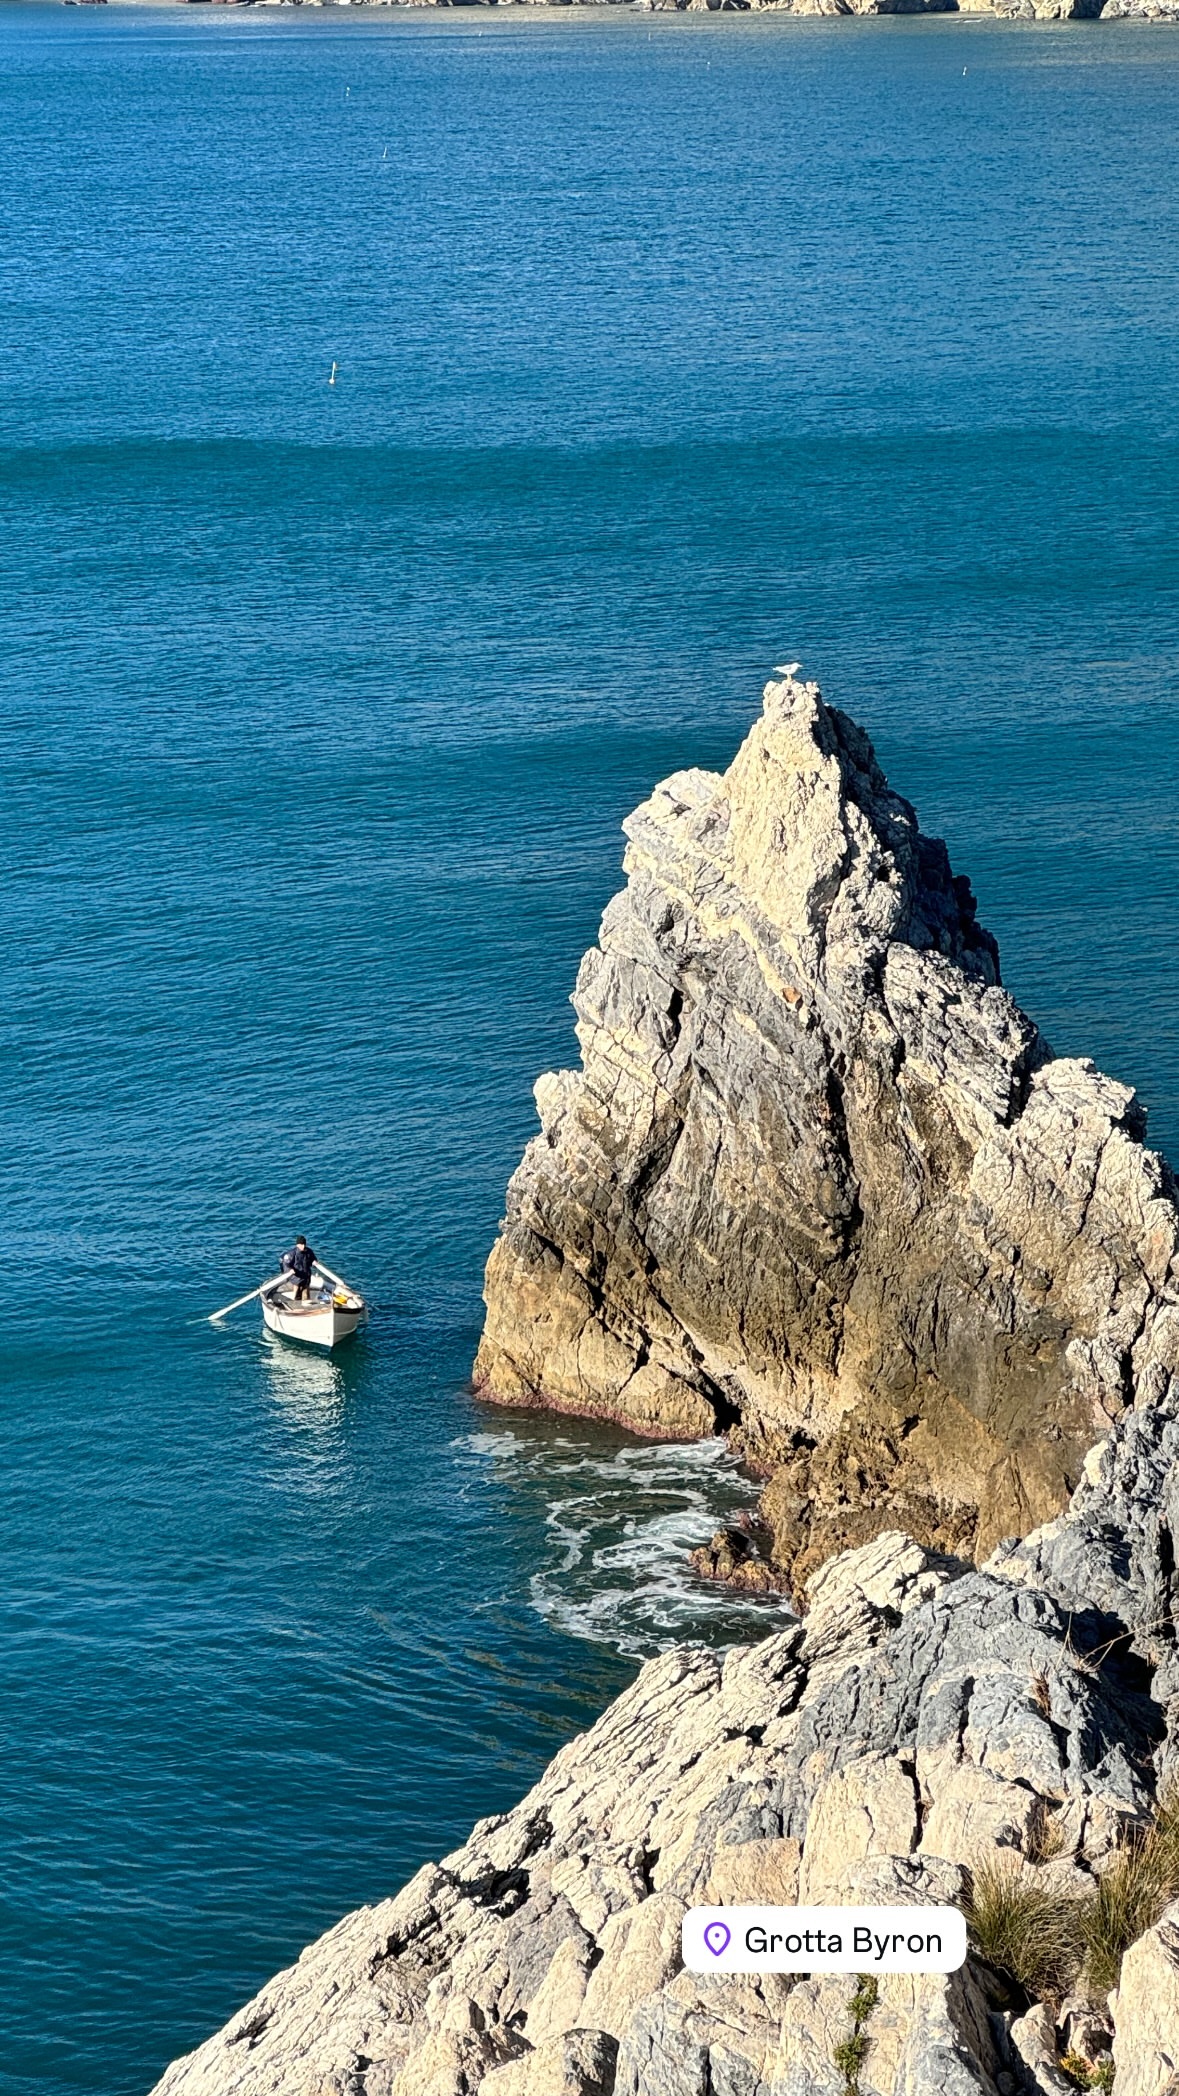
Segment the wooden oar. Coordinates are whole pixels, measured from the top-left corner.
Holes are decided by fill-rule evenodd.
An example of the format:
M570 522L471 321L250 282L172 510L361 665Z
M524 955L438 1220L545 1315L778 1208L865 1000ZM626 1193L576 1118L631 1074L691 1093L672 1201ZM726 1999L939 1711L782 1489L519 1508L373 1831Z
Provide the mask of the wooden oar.
M285 1271L266 1281L254 1290L230 1303L209 1317L207 1321L213 1322L218 1321L235 1309L256 1298L288 1277Z
M337 1287L349 1294L359 1295L360 1292L347 1283L325 1266L320 1260L316 1259L315 1266L325 1277Z

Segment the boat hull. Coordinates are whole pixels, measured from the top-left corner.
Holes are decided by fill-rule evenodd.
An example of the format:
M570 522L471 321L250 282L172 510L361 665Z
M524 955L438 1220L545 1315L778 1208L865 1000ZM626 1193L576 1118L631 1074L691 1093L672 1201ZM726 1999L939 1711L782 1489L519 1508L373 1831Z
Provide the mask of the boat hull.
M331 1297L313 1296L309 1302L295 1301L293 1288L284 1288L265 1293L261 1299L263 1317L266 1328L282 1337L320 1348L330 1349L351 1337L367 1317L367 1309L362 1299L351 1295L343 1302Z

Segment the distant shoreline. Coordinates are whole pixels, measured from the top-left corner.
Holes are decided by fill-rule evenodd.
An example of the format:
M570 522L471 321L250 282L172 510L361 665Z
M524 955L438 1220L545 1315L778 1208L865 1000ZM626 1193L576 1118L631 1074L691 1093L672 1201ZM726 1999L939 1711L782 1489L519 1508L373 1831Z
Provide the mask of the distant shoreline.
M1139 24L1179 23L1179 0L1006 0L1004 5L958 4L958 0L926 0L926 4L850 4L850 0L751 0L646 0L53 0L53 4L83 7L166 8L170 11L243 8L326 10L370 15L462 14L519 21L541 18L596 20L641 15L674 17L715 15L815 22L822 20L938 19L965 23L986 21L1021 24L1100 21Z

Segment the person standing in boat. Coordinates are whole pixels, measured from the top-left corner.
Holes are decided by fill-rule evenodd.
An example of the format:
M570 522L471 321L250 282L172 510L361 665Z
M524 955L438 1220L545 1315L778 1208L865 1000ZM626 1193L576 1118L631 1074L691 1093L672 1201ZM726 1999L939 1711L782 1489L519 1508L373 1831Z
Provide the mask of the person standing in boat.
M291 1274L296 1283L295 1300L309 1300L310 1287L316 1256L304 1236L298 1236L294 1248L283 1255L281 1268Z

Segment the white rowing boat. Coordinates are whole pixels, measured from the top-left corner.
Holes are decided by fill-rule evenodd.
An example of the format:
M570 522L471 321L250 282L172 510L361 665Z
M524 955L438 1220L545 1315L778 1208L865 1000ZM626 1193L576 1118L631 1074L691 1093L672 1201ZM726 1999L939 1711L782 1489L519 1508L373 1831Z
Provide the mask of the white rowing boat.
M216 1322L251 1300L260 1299L265 1327L282 1336L319 1347L331 1348L350 1337L368 1319L368 1306L360 1293L317 1261L313 1267L309 1295L303 1299L298 1298L295 1277L284 1271L212 1315L209 1321Z
M268 1329L285 1337L328 1348L351 1336L368 1315L364 1298L345 1285L323 1279L318 1265L313 1271L310 1296L302 1301L297 1298L295 1281L289 1276L261 1293L263 1319Z

